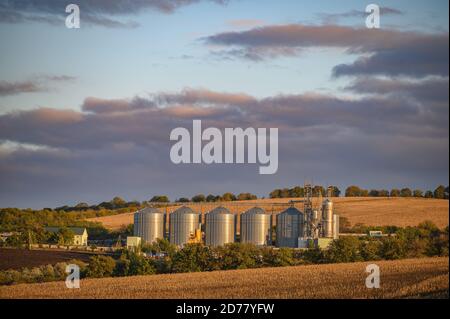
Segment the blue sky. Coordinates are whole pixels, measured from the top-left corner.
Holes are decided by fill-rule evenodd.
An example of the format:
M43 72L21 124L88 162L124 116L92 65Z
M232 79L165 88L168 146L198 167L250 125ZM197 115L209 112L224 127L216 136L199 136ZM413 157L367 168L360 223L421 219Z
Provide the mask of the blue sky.
M355 28L355 38L364 32L365 19L357 15L337 18L326 21L324 17L365 10L368 1L231 0L226 4L200 1L178 7L171 12L163 12L151 6L131 15L126 12L105 16L122 21L135 21L140 25L135 28L113 28L82 22L85 12L81 6L81 29L67 29L64 25L24 21L9 22L0 20L0 83L6 88L32 83L43 87L29 91L0 94L0 153L0 177L15 180L12 187L1 189L0 201L12 206L48 206L84 200L94 202L105 200L116 194L141 201L156 193L168 193L171 197L190 196L197 192L253 191L259 195L265 195L274 188L302 184L304 178L313 178L320 183L328 182L342 186L353 183L369 188L398 187L405 185L427 189L448 181L448 121L442 118L448 114L448 96L439 88L448 81L448 71L427 71L412 63L408 69L393 76L388 70L382 72L333 77L333 69L339 65L353 65L360 57L385 52L385 42L360 44L364 49L360 51L357 43L349 44L356 52L349 53L348 44L329 45L326 39L312 45L286 43L281 48L271 42L270 33L278 26L292 25L315 26L320 34L326 25ZM87 114L85 107L86 98L129 101L136 96L151 100L155 95L191 90L248 95L256 99L261 108L269 108L270 102L281 96L308 104L312 96L322 117L318 119L308 106L280 106L280 123L287 126L281 134L282 143L289 144L291 138L299 149L306 148L314 155L303 157L300 150L293 156L288 146L280 148L280 173L270 177L259 177L254 170L235 179L230 178L231 167L216 167L213 175L210 168L175 167L164 163L168 156L152 160L153 149L117 133L117 141L109 141L94 152L87 141L79 141L68 132L66 144L46 139L61 128L50 119L62 117L58 110L73 110L86 122L79 126L89 131L91 124L100 127L91 138L103 141L101 136L108 128L98 114ZM380 7L389 8L399 13L381 15L381 30L387 32L386 36L401 42L413 34L412 46L428 36L439 45L429 56L442 55L448 48L448 1L398 1L376 1ZM409 106L418 117L398 117L401 124L394 126L389 119L379 119L380 123L362 125L357 115L353 121L350 109L346 118L337 115L333 118L328 115L349 100L375 105L383 98L383 113L392 108L393 118L399 116L396 110L411 102L411 95L418 99ZM239 49L245 52L262 49L252 46L252 30L263 28L265 45L262 50L294 48L299 50L294 54L267 55L260 62L229 55L228 49ZM28 12L18 7L1 7L7 2L0 0L0 9L10 14L45 15L55 19L63 17L65 1L53 1L62 11L42 6L37 0ZM347 88L366 79L397 87L374 97L365 89ZM198 181L195 192L184 185L174 188L166 180L173 180L173 172ZM429 107L428 100L412 82L431 86L442 99ZM336 127L333 143L342 147L330 146L331 154L324 154L320 147L328 147L321 134ZM94 175L99 165L124 172L106 178ZM28 198L31 184L49 177L40 193ZM361 173L349 173L355 165L348 153L361 154ZM92 172L97 182L87 188L86 180L73 178L87 171ZM233 32L232 43L214 43L211 37ZM289 118L289 112L298 112L298 123L303 122L301 116L312 117L306 128ZM30 136L14 131L14 125L30 125ZM46 161L62 171L50 178ZM408 56L406 47L395 48L412 61L422 54ZM420 125L427 136L417 137L412 127ZM155 133L146 132L150 144L159 142ZM45 152L25 153L33 145L42 147ZM45 126L39 112L47 107ZM222 187L216 187L216 179L226 177ZM406 167L402 166L405 158L416 157ZM130 153L116 151L126 143ZM88 163L78 167L75 158L81 158ZM59 184L73 184L65 193ZM136 123L136 119L126 118L123 123ZM249 119L235 125L254 124ZM439 163L430 168L429 162L437 159ZM65 80L48 78L62 76L71 77ZM389 106L392 100L399 101L397 106ZM182 102L182 107L191 107L190 102ZM184 123L180 117L172 125ZM393 172L388 166L402 168ZM365 111L377 118L377 112ZM205 107L198 100L195 107ZM394 147L403 142L404 149ZM420 160L418 154L429 153ZM298 164L292 157L302 158ZM329 160L318 161L325 155ZM50 155L48 149L59 153Z

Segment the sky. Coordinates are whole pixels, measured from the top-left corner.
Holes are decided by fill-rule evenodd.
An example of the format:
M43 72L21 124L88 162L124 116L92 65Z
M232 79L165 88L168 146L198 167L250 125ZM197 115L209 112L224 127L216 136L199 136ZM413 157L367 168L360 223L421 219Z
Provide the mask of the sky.
M205 0L96 0L65 1L61 0L0 0L0 207L42 208L86 202L94 204L119 196L129 200L149 200L153 195L166 194L172 199L203 193L250 192L266 197L272 189L301 185L307 180L317 184L338 185L342 190L353 184L370 189L401 187L433 189L440 184L448 185L449 141L449 66L448 1L389 1ZM193 119L201 119L204 127L279 128L279 163L276 175L260 175L255 164L173 164L170 159L170 131L177 127L191 128ZM367 29L365 7L373 1L381 8L380 29ZM67 29L65 7L70 3L79 4L81 29Z

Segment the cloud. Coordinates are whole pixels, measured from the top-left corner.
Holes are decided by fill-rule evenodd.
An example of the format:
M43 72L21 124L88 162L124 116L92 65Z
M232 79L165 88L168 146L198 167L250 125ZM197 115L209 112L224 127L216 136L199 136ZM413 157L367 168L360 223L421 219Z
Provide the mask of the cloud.
M230 26L234 28L248 28L265 25L267 23L263 20L259 19L234 19L236 20L231 20L227 21L227 25Z
M110 0L106 1L92 0L79 0L75 3L79 5L82 16L82 23L89 25L97 25L110 28L134 28L138 26L138 23L134 21L123 21L119 19L125 16L134 16L149 10L157 11L168 14L172 13L181 7L204 1L225 5L229 0L138 0L134 1L122 0ZM62 24L66 15L65 7L68 3L57 2L50 0L17 0L13 1L5 0L0 0L0 23L13 23L39 22L53 25Z
M4 205L19 206L54 206L81 201L99 202L120 195L130 199L145 200L158 193L166 193L172 197L191 196L198 192L215 193L249 191L265 196L272 188L300 184L304 178L312 178L319 183L361 184L376 187L392 187L398 184L421 187L443 183L442 176L448 176L448 95L447 91L448 79L431 78L419 81L403 80L399 82L380 78L355 81L347 89L362 95L352 99L329 95L310 93L294 95L276 95L259 99L244 93L234 93L188 88L179 92L159 92L143 97L118 99L86 98L80 111L43 108L0 115L0 154L0 178L11 182L0 184L0 199ZM170 131L177 127L191 128L193 119L201 119L203 127L279 127L279 171L275 176L261 177L253 165L173 165L169 158L170 143L169 138ZM431 89L433 93L427 96L426 91Z
M354 63L338 65L333 69L333 75L337 77L345 76L376 75L423 77L430 75L448 76L448 62L449 46L448 33L440 33L430 34L383 29L371 29L332 25L316 26L298 24L276 25L259 27L244 31L238 31L219 33L202 39L205 44L225 48L220 54L257 61L283 56L296 56L304 49L321 47L346 49L348 54L356 54L360 56Z
M49 84L51 82L56 83L60 82L75 81L76 77L64 75L42 75L40 76L35 76L29 80L13 82L7 81L0 81L0 96L4 96L15 95L25 93L45 92L50 89Z

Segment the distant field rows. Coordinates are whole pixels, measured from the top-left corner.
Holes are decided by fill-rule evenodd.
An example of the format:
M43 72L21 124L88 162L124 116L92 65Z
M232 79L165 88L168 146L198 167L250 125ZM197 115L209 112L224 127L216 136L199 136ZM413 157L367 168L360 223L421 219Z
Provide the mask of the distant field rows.
M352 225L359 223L376 226L392 225L404 227L407 226L415 226L426 220L432 220L438 227L443 228L449 224L449 200L414 198L378 198L374 197L354 198L348 198L342 197L333 199L335 206L335 211L342 216L348 218ZM197 211L204 213L219 205L229 208L232 213L240 214L254 205L258 205L269 213L277 214L288 206L287 202L291 199L266 199L253 201L214 203L205 203L201 205L186 204ZM133 223L133 213L124 214L94 218L88 220L100 222L107 228L112 229L117 229L124 225ZM178 207L169 207L167 209L169 213ZM302 204L296 204L298 208L302 209ZM317 199L314 205L318 205ZM286 206L278 205L284 203ZM296 198L293 200L300 200Z
M342 264L318 265L241 270L219 271L204 273L175 274L81 280L81 289L66 289L64 282L58 282L38 284L23 284L0 288L0 298L178 298L182 299L197 298L359 298L397 298L448 297L449 285L449 258L423 258L392 261L379 261L375 262L381 269L380 289L369 289L365 287L366 267L371 262L365 262Z

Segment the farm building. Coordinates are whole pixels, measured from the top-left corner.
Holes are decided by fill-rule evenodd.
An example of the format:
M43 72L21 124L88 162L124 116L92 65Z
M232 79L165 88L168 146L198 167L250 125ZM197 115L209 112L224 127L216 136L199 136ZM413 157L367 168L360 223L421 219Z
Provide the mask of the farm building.
M87 246L88 238L88 234L86 228L80 227L68 227L66 228L74 233L73 243L71 244L75 245L82 246ZM52 233L57 233L62 228L60 227L45 227L45 231Z

